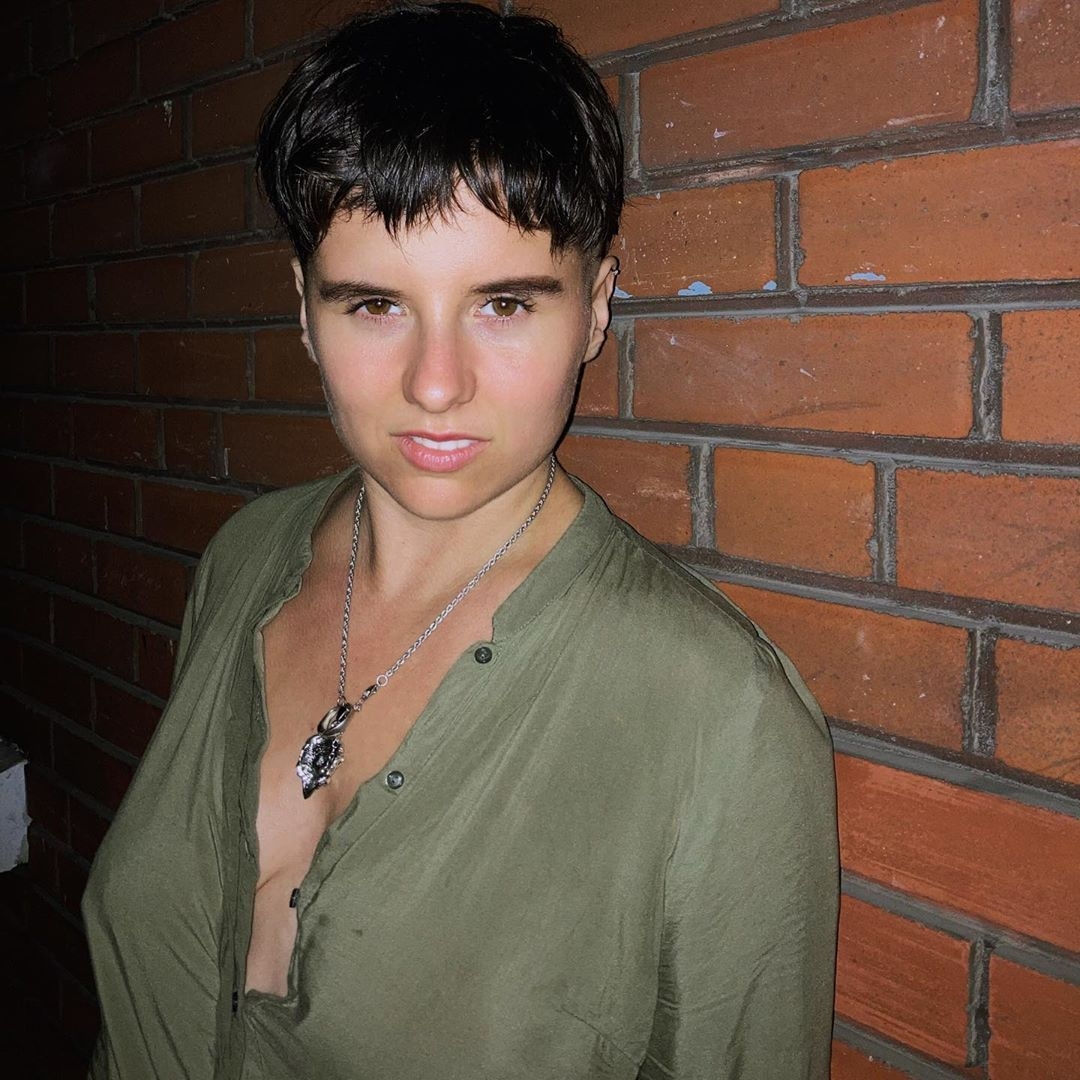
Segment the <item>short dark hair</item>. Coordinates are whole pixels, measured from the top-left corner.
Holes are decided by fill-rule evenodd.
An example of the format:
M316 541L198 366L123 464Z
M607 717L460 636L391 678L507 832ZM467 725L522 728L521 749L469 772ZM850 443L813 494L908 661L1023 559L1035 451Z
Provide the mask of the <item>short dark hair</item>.
M300 262L306 265L340 211L381 217L390 233L454 210L456 185L463 183L485 207L526 232L549 231L554 251L576 250L602 258L617 231L624 198L622 144L616 113L597 75L549 20L518 14L504 16L472 3L397 3L395 7L353 17L300 64L263 115L256 159L263 190L288 232Z

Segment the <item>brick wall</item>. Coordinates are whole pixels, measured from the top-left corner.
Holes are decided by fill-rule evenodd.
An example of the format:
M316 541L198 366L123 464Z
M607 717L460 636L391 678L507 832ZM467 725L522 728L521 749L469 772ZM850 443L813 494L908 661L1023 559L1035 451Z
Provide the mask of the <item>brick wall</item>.
M599 488L618 512L724 586L795 658L832 721L837 750L844 872L834 1077L1066 1078L1080 1073L1080 472L1080 16L1075 0L864 0L547 1L545 7L594 58L624 116L634 197L618 247L623 266L613 339L588 374L562 460ZM88 865L167 695L181 605L200 549L227 515L263 489L334 471L342 462L296 331L287 255L254 188L250 150L258 114L307 43L351 5L343 0L44 0L8 3L0 15L6 123L0 146L1 321L19 331L3 343L3 692L0 729L30 753L31 863L0 879L1 982L11 1027L34 1045L39 1076L78 1076L97 1021L76 908Z

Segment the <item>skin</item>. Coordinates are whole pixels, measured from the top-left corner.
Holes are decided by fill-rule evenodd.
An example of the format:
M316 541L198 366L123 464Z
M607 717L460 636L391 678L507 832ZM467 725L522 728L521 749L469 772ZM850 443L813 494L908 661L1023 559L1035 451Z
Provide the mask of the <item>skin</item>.
M524 233L482 207L468 191L460 192L457 211L391 237L381 222L357 214L337 219L305 270L295 266L303 341L319 367L337 434L364 474L366 491L351 622L347 691L350 701L395 661L460 587L526 518L544 488L550 456L565 427L582 367L599 353L609 321L616 262L552 251L548 233ZM560 469L543 511L524 535L344 734L345 759L328 786L304 801L294 769L297 752L336 696L343 594L356 489L351 483L335 493L313 535L313 556L299 592L263 630L268 741L261 760L257 825L260 870L248 958L247 989L285 996L296 928L288 894L301 883L324 830L348 808L359 785L382 771L443 677L464 651L491 637L494 611L555 544L581 507L581 495ZM448 434L465 445L458 451L439 450ZM426 451L417 438L437 443Z

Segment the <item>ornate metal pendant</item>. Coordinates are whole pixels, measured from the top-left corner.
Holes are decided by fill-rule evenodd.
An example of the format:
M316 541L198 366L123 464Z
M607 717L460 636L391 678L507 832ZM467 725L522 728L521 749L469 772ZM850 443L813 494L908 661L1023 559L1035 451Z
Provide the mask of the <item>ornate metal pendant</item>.
M309 798L313 792L327 784L331 775L345 757L340 737L350 718L354 708L350 704L343 702L333 706L322 718L315 733L304 742L296 766L296 771L302 783L304 799Z

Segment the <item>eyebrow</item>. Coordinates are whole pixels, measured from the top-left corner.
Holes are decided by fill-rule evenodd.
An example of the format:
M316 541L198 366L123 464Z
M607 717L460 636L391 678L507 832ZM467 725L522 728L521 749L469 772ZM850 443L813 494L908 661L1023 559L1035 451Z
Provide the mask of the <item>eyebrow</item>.
M547 295L556 296L564 292L563 283L556 277L544 275L507 278L478 284L469 291L476 296L492 296L502 294L525 296ZM404 295L398 290L371 282L357 281L323 281L318 284L318 295L324 303L344 303L366 298L381 297L396 303Z

